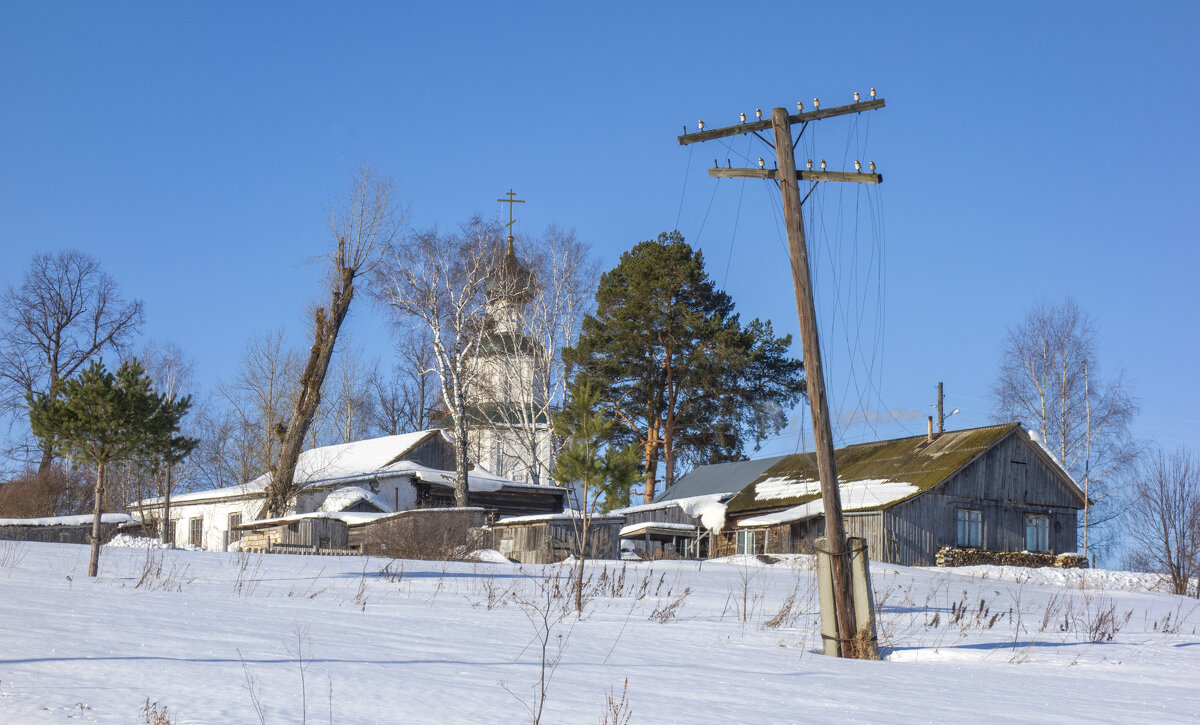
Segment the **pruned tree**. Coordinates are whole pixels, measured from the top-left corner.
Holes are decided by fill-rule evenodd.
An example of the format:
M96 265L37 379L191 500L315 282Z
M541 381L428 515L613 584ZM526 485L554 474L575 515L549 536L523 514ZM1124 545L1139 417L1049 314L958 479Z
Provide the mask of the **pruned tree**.
M614 493L624 491L627 497L629 488L638 477L638 452L634 447L617 448L607 444L614 421L600 409L600 394L591 384L584 384L572 390L561 411L553 419L554 430L563 442L555 462L554 475L557 480L578 493L580 500L572 518L576 547L574 594L576 612L582 617L583 602L584 570L589 548L592 544L591 527L594 513L603 508L611 508L613 502L609 499Z
M1110 482L1137 458L1141 449L1128 431L1138 407L1126 391L1121 374L1108 379L1101 378L1096 353L1096 334L1092 322L1071 298L1058 305L1042 303L1029 312L1019 325L1008 329L994 390L996 418L1003 422L1018 421L1037 434L1084 489L1087 500L1081 525L1084 555L1088 554L1089 536L1120 514L1112 502Z
M475 217L462 226L457 234L443 234L433 230L413 234L382 264L376 289L380 299L394 315L398 329L423 329L428 331L445 414L453 428L456 457L455 503L459 506L468 505L468 453L470 442L468 413L478 368L473 363L483 340L487 317L487 288L502 244L500 226Z
M405 215L394 201L392 180L373 177L370 167L364 166L356 173L348 196L336 206L330 216L330 227L336 247L330 255L326 287L329 293L328 306L315 309L313 320L313 342L299 379L290 416L275 429L280 439L280 453L278 465L272 468L261 517L272 517L284 514L299 485L294 479L297 463L313 420L321 403L322 388L342 325L346 318L356 291L355 283L361 276L370 274L397 237L404 223Z
M588 383L597 387L603 405L621 422L612 432L616 443L636 442L641 449L646 502L654 500L660 461L666 488L673 485L680 459L701 459L712 462L741 459L748 442L758 446L765 437L782 429L786 422L784 414L803 398L804 384L802 361L787 356L791 336L776 338L769 323L755 320L743 328L729 295L717 289L704 270L703 254L692 249L677 231L641 243L622 255L618 266L600 277L595 314L585 317L578 343L562 352L565 361L572 367L573 385Z
M54 396L32 393L27 398L32 431L43 441L52 441L56 452L85 461L96 467L91 554L88 576L97 576L101 527L107 470L110 465L133 458L166 455L168 451L184 455L196 442L179 434L182 419L191 405L188 397L175 398L155 393L150 380L137 360L133 359L123 364L115 375L107 371L102 362L93 362L79 374L63 382Z
M108 351L121 353L143 322L143 304L139 301L126 301L121 295L117 283L103 271L95 258L76 250L35 254L19 288L7 288L1 302L4 329L0 334L0 408L16 418L25 418L27 400L30 396L54 398L63 382ZM53 440L42 440L37 464L39 472L47 473L53 462Z
M1192 452L1183 447L1171 452L1159 450L1141 461L1132 479L1132 499L1129 511L1128 534L1135 548L1132 558L1134 562L1165 576L1176 594L1187 595L1194 579L1200 576L1200 462ZM1196 583L1195 595L1200 598L1200 583Z

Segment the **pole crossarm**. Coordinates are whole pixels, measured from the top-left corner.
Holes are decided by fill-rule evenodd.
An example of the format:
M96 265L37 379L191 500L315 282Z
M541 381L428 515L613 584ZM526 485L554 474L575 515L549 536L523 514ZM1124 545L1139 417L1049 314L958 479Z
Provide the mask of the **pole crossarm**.
M882 174L874 173L797 170L796 175L797 180L814 182L823 181L852 182L858 183L877 184L882 183ZM744 178L778 180L780 177L777 169L731 168L715 167L708 170L709 176L717 178Z
M773 123L769 120L762 120L677 136L678 145L686 145L715 139L771 129ZM878 98L872 100L789 115L788 120L790 124L800 123L884 108L886 99Z

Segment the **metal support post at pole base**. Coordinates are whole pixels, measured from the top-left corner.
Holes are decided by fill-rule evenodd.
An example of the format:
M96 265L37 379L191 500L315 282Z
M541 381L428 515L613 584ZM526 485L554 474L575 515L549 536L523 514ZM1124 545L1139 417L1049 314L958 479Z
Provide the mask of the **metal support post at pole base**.
M851 583L856 627L854 656L860 659L879 659L873 592L870 579L866 539L857 537L848 537L847 541L850 554Z
M826 536L816 539L818 588L821 617L821 632L824 654L831 656L857 657L863 659L879 659L874 612L873 592L870 582L866 539L856 537L847 537L855 631L843 637L839 631L834 601L833 586L832 558Z

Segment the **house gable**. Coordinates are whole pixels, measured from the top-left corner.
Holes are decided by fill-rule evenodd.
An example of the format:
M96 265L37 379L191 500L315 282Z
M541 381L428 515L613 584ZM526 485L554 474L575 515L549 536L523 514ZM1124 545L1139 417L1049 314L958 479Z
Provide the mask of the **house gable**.
M878 483L897 490L890 499L878 504L849 507L845 509L883 509L900 504L937 486L1019 428L1019 423L1006 424L944 433L930 442L925 435L853 445L837 449L835 455L840 485L856 482ZM769 468L752 483L727 502L727 510L733 515L755 511L768 511L794 507L817 501L821 498L815 453L789 455ZM906 484L908 489L897 489L897 484Z

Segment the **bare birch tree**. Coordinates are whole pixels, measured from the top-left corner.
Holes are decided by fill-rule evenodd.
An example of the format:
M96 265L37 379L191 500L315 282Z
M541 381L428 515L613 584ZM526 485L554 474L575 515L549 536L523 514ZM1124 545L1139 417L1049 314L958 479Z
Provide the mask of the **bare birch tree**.
M25 419L25 401L29 395L54 397L63 382L108 351L120 353L139 329L143 320L142 302L124 300L115 281L101 270L99 262L88 254L75 250L35 254L19 288L8 288L0 301L4 326L0 336L0 408L17 419ZM53 441L41 441L38 473L47 473L54 460Z
M456 456L455 503L460 507L468 504L469 409L477 368L472 362L479 350L487 320L487 290L502 238L500 226L474 217L455 234L442 234L434 230L414 234L396 249L381 268L376 291L396 318L398 328L424 329L429 332L444 410L453 425Z
M517 409L510 424L516 434L514 452L519 462L530 473L532 483L540 483L542 478L549 475L559 445L558 436L550 421L563 402L566 384L566 370L562 360L562 349L575 343L583 319L594 307L599 268L586 245L576 238L574 232L551 226L536 243L525 248L523 256L535 279L532 298L520 312L519 324L527 341L528 371L506 370L503 377L528 382L513 390L512 400ZM519 356L500 358L502 365L525 366Z
M1039 434L1048 448L1059 458L1065 468L1082 485L1089 500L1081 528L1086 556L1089 531L1110 521L1119 513L1112 504L1108 482L1138 457L1139 449L1128 430L1138 407L1128 395L1120 374L1106 381L1098 375L1095 329L1088 317L1071 298L1060 305L1042 304L1032 310L1018 326L1009 329L994 390L997 417L1004 421L1018 421ZM1092 501L1101 509L1095 512Z
M1133 478L1133 497L1128 531L1135 548L1132 558L1134 563L1161 574L1169 581L1175 593L1186 596L1194 578L1200 575L1200 461L1187 449L1181 448L1169 453L1160 450L1142 462ZM1195 587L1195 595L1200 598L1200 582Z
M335 355L331 372L334 385L327 412L328 426L337 443L350 443L367 437L373 418L373 400L371 384L377 373L364 359L362 348L342 344Z
M294 479L297 463L314 417L320 405L322 389L341 327L348 313L356 291L355 282L361 276L370 274L400 233L406 214L398 208L393 196L392 180L375 178L370 168L364 165L356 174L347 197L336 205L330 216L330 227L336 246L328 258L329 264L326 286L329 293L328 306L316 308L313 318L313 343L301 373L290 416L277 427L280 443L280 457L266 490L266 499L261 515L266 518L284 514L299 485Z

